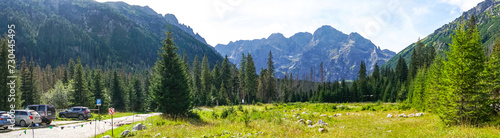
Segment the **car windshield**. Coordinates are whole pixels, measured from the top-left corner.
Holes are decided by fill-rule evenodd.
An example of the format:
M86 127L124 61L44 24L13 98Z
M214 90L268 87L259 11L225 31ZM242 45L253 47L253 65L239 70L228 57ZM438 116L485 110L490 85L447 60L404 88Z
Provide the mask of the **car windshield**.
M0 114L0 117L10 117L10 115L8 114Z
M40 115L35 111L30 111L31 115Z

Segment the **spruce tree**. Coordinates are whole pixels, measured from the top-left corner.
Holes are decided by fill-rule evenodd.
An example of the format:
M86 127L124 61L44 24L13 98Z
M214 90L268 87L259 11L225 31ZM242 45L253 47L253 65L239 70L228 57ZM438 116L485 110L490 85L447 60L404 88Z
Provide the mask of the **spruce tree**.
M201 65L198 58L198 55L196 55L193 62L192 67L192 83L191 92L193 99L193 104L196 106L206 105L205 102L206 99L201 100L202 93L201 74Z
M8 45L7 38L4 38L0 37L0 78L3 78L1 79L0 80L0 90L0 110L7 111L5 110L9 110L9 104L10 106L8 99L9 99L8 96L10 93L10 89L9 85L6 85L11 82L9 81L12 79L7 79L7 76L10 76L8 69L8 65L12 65L8 63L8 53L9 55L8 48L9 48Z
M126 105L125 100L126 100L125 96L125 92L122 80L121 79L116 70L114 70L113 73L113 77L111 89L111 95L112 107L113 107L118 111L126 111Z
M22 106L26 106L29 105L34 104L33 99L34 98L33 93L31 89L32 82L31 79L31 73L27 65L27 62L25 57L23 57L21 63L21 85L20 89L23 94L23 96L21 100L23 101Z
M173 41L172 32L167 32L167 38L163 42L163 46L160 53L158 53L161 58L157 61L154 67L155 71L154 72L153 79L150 90L153 92L154 99L158 105L158 110L163 113L163 116L170 115L176 118L180 115L183 116L192 108L192 102L190 98L190 93L187 75L182 62L176 52L177 48Z
M277 80L275 79L275 75L274 70L275 72L274 63L272 60L273 56L271 51L269 51L267 65L267 72L266 76L267 88L266 87L265 97L267 98L267 102L273 102L277 95L278 94L277 89Z
M247 93L248 97L248 102L256 100L257 88L257 81L258 77L256 73L256 69L251 54L248 54L245 68L245 86L244 91Z
M200 103L205 103L210 100L209 99L211 90L212 82L212 78L209 67L208 59L206 55L207 54L205 54L202 60L202 64L201 79L201 91L202 91L200 95Z
M97 68L96 72L93 79L93 85L94 99L101 99L101 102L100 113L105 113L108 108L109 108L110 102L109 96L106 93L104 85L102 76L101 69Z
M448 60L445 64L445 73L448 90L451 93L447 96L455 98L449 98L451 104L449 111L453 112L446 112L444 119L445 123L472 124L480 123L488 120L488 116L491 112L491 107L488 103L489 94L482 91L481 80L481 73L484 69L485 54L484 53L479 32L475 26L474 19L473 16L466 27L464 23L461 23L457 29L450 46L451 51L447 52Z
M72 98L74 106L90 106L90 102L91 102L89 93L86 79L84 77L84 73L80 58L78 56L77 63L75 66L75 70L73 78L74 78L73 84L74 90L75 88L74 93Z

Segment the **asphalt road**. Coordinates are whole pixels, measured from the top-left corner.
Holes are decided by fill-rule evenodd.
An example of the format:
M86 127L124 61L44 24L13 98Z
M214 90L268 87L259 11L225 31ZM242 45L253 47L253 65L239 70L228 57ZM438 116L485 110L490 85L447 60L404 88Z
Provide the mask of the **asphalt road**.
M54 124L52 128L46 127L42 127L34 129L29 129L24 133L25 130L21 130L20 131L21 127L14 127L14 130L10 130L7 132L0 133L0 138L32 138L34 133L34 138L86 138L93 137L95 133L99 134L111 129L111 119L106 120L97 121L97 127L95 121L89 121L85 122L77 121L59 121L53 122ZM152 116L159 115L159 113L152 113L150 114L139 114L132 116L128 116L116 118L113 119L114 124L114 128L118 127L121 125L144 120L148 117ZM71 122L73 124L67 124ZM119 135L118 133L114 135Z

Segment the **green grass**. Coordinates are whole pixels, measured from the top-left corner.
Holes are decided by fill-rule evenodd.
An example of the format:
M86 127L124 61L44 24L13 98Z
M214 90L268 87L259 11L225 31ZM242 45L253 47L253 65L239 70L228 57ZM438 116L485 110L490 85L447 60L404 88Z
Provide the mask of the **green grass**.
M152 117L145 121L139 122L147 125L148 129L132 133L131 137L151 137L161 132L161 137L233 137L242 137L246 136L253 137L500 137L499 126L472 127L464 126L445 126L435 114L427 113L421 117L400 118L400 117L387 118L387 113L396 116L402 113L409 114L418 112L414 110L403 110L407 108L397 104L383 104L363 103L341 104L320 104L298 103L292 103L290 104L274 104L235 106L221 106L213 108L202 108L194 109L193 112L199 115L199 119L188 118L175 120L169 119L164 119L158 116ZM304 121L309 120L316 122L320 119L327 123L327 126L321 126L329 130L325 133L318 132L319 127L309 127L303 124L296 123L298 119L292 116L297 113ZM115 137L119 137L120 133L126 130L130 130L137 122L136 123L120 127L114 130ZM245 126L244 115L242 110L247 110L249 118L248 126ZM98 136L111 135L111 130ZM329 117L338 113L343 116L333 117ZM327 117L321 117L324 113ZM301 114L305 112L308 114Z

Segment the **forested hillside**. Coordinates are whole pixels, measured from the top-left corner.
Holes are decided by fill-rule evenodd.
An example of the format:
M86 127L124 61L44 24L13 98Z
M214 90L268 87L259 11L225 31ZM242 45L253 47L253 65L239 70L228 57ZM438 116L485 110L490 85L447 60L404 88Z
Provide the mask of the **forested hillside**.
M68 59L80 57L83 63L93 67L100 65L105 68L124 67L128 70L130 67L141 68L151 67L158 57L157 53L161 45L161 41L169 25L175 38L174 42L179 46L178 53L186 52L190 62L194 59L195 55L201 56L206 54L213 66L216 61L222 61L222 57L198 35L192 32L191 28L178 23L173 15L160 15L148 7L133 6L120 2L101 3L91 0L60 0L56 1L48 0L14 0L0 2L0 24L15 24L16 28L17 56L31 58L38 64L43 67L47 65L56 66L67 63ZM1 27L0 32L7 32L8 27Z

